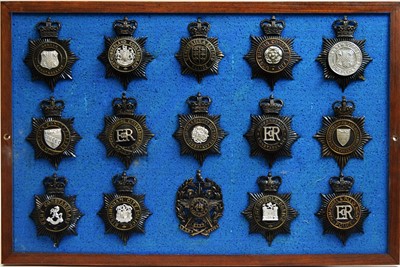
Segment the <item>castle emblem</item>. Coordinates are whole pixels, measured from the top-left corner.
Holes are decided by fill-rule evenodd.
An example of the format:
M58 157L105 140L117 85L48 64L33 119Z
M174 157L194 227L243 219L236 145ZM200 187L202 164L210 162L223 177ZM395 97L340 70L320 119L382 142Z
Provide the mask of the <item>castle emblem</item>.
M125 89L127 89L129 83L136 78L146 78L145 70L149 62L151 62L154 58L151 54L144 49L147 37L136 38L131 35L136 31L138 24L135 20L130 20L126 17L122 20L116 20L113 25L118 37L113 38L109 37L105 37L106 50L97 58L103 62L106 68L106 78L113 77L118 78Z
M114 111L114 115L105 117L105 127L102 133L99 134L99 139L103 142L106 147L107 152L107 156L116 156L123 162L126 168L130 168L129 167L135 157L147 155L147 146L150 139L154 136L146 126L146 116L134 114L137 104L136 100L133 98L127 98L124 92L121 98L115 98L112 103Z
M291 193L279 194L277 192L282 182L281 176L273 176L270 172L267 176L260 176L257 181L259 187L262 193L249 193L249 206L241 213L245 216L249 223L249 233L260 233L265 237L270 246L275 237L279 234L289 234L291 221L298 216L297 211L290 206Z
M181 65L181 73L184 75L188 74L190 75L194 75L199 83L200 83L203 77L209 74L218 74L218 64L224 56L218 46L218 38L208 37L207 36L211 26L208 22L202 22L199 17L196 22L193 22L188 25L188 30L191 37L187 38L181 38L181 46L179 52L175 55Z
M197 95L189 97L186 102L190 107L192 114L179 114L179 127L173 136L179 141L181 148L181 154L191 154L202 165L206 157L210 154L220 154L220 145L221 141L228 134L219 127L220 115L208 115L208 109L212 102L211 98L207 96L202 96L199 92Z
M349 236L354 233L363 233L363 223L366 217L369 215L370 211L362 205L362 193L349 193L354 183L354 179L349 176L344 176L341 172L339 177L331 177L329 182L334 193L328 194L321 194L322 204L321 208L316 214L322 221L324 234L335 234L341 241L344 246Z
M120 237L125 246L131 235L136 232L139 233L144 233L144 222L152 213L144 206L144 195L136 195L132 193L133 188L137 181L135 177L127 175L125 171L120 175L115 175L113 178L113 184L117 192L113 193L103 194L104 203L102 209L97 213L103 220L105 224L105 230L106 234L115 234Z
M72 79L72 65L79 59L74 53L70 51L70 40L62 40L58 39L58 34L61 28L61 23L56 21L52 21L49 17L46 21L40 22L36 25L36 27L40 34L40 39L33 40L29 40L29 51L24 61L31 70L32 76L32 80L44 80L53 91L55 86L59 80Z
M332 108L334 110L335 116L333 117L323 116L323 127L314 137L322 144L322 157L334 157L341 170L345 167L350 158L358 158L362 159L364 154L364 146L368 141L372 139L370 135L365 132L364 126L365 118L363 117L353 117L352 115L355 109L355 102L346 100L343 96L342 101L337 101L333 103Z
M250 65L252 69L252 78L261 78L265 80L273 91L276 82L280 79L293 79L292 70L295 64L299 62L301 58L293 49L293 45L294 39L281 37L281 34L285 27L285 22L281 20L276 20L274 15L270 20L266 19L260 22L260 26L264 33L264 36L251 36L251 48L248 54L244 58Z
M335 20L332 26L336 34L336 38L328 39L323 38L323 49L316 60L323 66L325 79L331 79L336 80L343 92L350 82L356 80L365 80L364 75L364 71L366 67L372 59L368 55L365 50L365 40L355 40L353 36L358 26L357 22L353 20L348 20L346 15L342 20Z
M220 186L208 178L204 179L203 178L199 169L196 174L196 179L192 178L185 181L179 188L177 192L175 210L176 208L176 214L180 222L180 229L192 236L200 235L209 236L211 232L219 228L218 221L220 217L222 217L224 206L222 198L222 194Z
M276 159L280 157L291 157L291 146L299 137L297 133L292 130L291 125L292 120L291 117L283 116L279 115L284 103L281 99L275 99L272 95L268 98L260 99L259 106L263 111L263 115L251 115L251 126L247 133L244 135L251 147L251 156L263 156L268 162L269 166L272 166Z
M63 100L56 100L53 96L49 99L43 100L40 105L45 117L43 118L32 118L32 131L26 139L31 143L35 151L35 158L44 158L50 161L53 166L57 169L62 159L66 157L75 157L75 145L81 138L79 134L74 130L73 126L74 118L62 118L61 114L65 106Z
M64 177L58 177L55 173L53 175L44 179L43 184L46 190L46 195L35 195L34 200L35 205L34 209L30 215L36 226L38 236L49 236L54 243L54 246L57 247L65 235L77 235L76 228L78 221L83 215L76 206L76 196L65 196L65 187L67 183L67 179Z

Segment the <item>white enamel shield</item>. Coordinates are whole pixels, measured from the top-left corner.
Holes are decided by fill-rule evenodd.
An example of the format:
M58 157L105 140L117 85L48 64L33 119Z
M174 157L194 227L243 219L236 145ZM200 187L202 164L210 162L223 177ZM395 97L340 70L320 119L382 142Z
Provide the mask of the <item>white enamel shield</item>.
M340 145L344 146L348 143L350 139L351 129L347 128L339 128L341 129L337 129L337 139L340 144Z
M50 148L54 149L56 148L61 144L62 140L62 133L60 128L57 128L53 129L45 129L44 132L44 138L45 142Z
M50 51L42 51L41 54L41 59L40 66L44 67L42 68L52 69L58 67L59 63L58 56L58 52L54 50Z

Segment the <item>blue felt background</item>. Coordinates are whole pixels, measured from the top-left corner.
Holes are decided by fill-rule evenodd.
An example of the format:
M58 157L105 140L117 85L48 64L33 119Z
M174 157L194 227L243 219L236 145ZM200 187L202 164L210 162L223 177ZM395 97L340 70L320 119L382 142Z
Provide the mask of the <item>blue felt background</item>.
M250 49L250 35L262 35L259 22L272 14L250 15L200 15L212 25L209 36L218 37L220 46L225 56L219 65L220 75L206 76L200 85L192 76L181 76L178 61L173 57L179 49L179 38L188 36L187 25L196 19L198 15L127 15L137 20L139 26L134 36L149 36L145 48L156 57L147 67L148 80L135 80L129 86L127 94L136 98L138 102L137 114L147 114L147 125L156 136L149 143L147 156L134 161L128 172L139 179L134 193L146 193L145 205L154 213L146 222L146 234L132 236L126 247L115 235L104 235L104 223L96 214L102 205L102 193L115 191L111 183L112 176L123 171L123 165L117 158L106 158L104 145L96 138L104 126L104 116L112 114L111 100L115 97L120 97L123 90L121 85L116 79L105 79L105 66L96 58L104 49L104 36L115 36L112 26L114 20L123 18L123 14L92 15L88 14L50 14L52 18L62 23L60 39L72 38L71 49L80 59L73 67L73 80L58 82L53 96L66 102L63 117L75 117L74 127L83 138L76 146L77 158L63 159L57 173L68 178L67 195L77 194L77 205L85 215L78 223L78 236L69 236L63 239L59 248L54 248L48 237L36 237L34 222L28 217L34 206L33 194L44 194L42 179L55 171L47 160L34 160L34 150L25 139L31 131L31 117L43 117L38 103L52 94L43 81L32 82L30 70L22 61L27 54L28 40L40 38L34 26L38 22L46 19L49 14L14 14L12 18L13 150L13 208L14 250L18 252L43 252L141 254L285 254L340 253L383 253L387 252L388 124L389 60L389 15L349 15L349 19L356 19L360 25L355 34L356 39L366 39L366 50L373 59L365 71L366 81L351 83L345 92L346 97L357 104L355 116L366 116L365 130L374 138L365 147L365 160L351 159L343 173L354 176L356 182L352 192L364 192L364 205L372 211L364 223L365 235L354 234L344 247L334 235L322 235L322 225L314 214L320 207L320 193L329 193L328 179L339 174L338 166L332 158L321 158L321 146L312 136L322 127L322 115L333 115L331 104L343 95L337 84L323 78L321 66L315 60L322 48L322 37L333 38L334 34L330 24L341 15L277 15L277 19L284 19L287 26L282 36L295 38L294 49L303 59L293 69L294 81L279 80L273 94L286 102L281 114L293 116L292 128L301 136L292 147L293 157L277 160L272 169L273 175L282 175L283 181L280 192L292 192L291 204L300 214L291 224L292 235L278 235L270 248L261 234L248 235L249 224L241 213L248 205L247 192L259 192L256 182L258 176L267 174L268 168L263 158L249 157L250 148L243 135L250 127L250 114L260 114L259 99L270 96L270 90L265 82L259 79L251 80L251 69L243 57ZM191 156L180 156L178 143L172 136L178 125L178 114L190 112L184 100L199 91L213 98L210 114L221 114L221 125L229 134L222 142L222 155L208 157L202 169L204 176L209 177L221 185L223 191L225 210L218 229L209 238L191 237L179 230L174 208L176 190L183 181L195 175L198 164Z

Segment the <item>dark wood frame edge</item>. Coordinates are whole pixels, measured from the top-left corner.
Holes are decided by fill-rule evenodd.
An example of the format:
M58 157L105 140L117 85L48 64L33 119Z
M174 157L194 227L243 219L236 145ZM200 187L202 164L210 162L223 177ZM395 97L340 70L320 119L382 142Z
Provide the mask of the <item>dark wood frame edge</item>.
M289 266L314 265L356 265L400 264L400 184L400 156L399 143L395 137L400 138L400 75L396 75L400 70L400 2L370 2L356 3L314 2L303 3L295 2L148 2L125 2L121 5L117 5L113 2L76 2L57 1L57 6L52 2L1 2L1 34L2 38L1 53L2 58L1 67L1 139L2 219L2 263L9 265L84 265L89 266L110 265L161 266L196 266L200 265L215 266L255 266L268 265L272 266L283 265ZM390 116L389 135L390 141L389 164L389 211L388 254L333 254L311 255L158 255L120 255L98 254L62 254L40 253L13 253L12 229L12 114L10 110L12 97L11 62L11 14L20 12L85 13L197 13L293 13L300 13L390 13L390 53L391 57L390 66ZM7 141L7 135L11 136Z

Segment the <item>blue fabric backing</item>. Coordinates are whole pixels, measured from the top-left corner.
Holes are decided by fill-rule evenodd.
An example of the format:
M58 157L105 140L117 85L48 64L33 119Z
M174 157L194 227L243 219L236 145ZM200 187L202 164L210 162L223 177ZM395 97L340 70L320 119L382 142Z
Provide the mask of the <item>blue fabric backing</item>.
M201 14L202 19L211 23L210 37L218 37L220 48L225 56L219 64L219 75L206 76L200 85L193 77L180 75L180 65L174 57L180 46L179 39L189 35L186 28L189 23L196 20L197 15L127 14L139 23L135 36L148 36L145 48L156 57L147 67L147 80L135 80L128 86L127 95L138 100L137 114L147 114L147 125L155 135L148 145L148 156L136 159L127 172L139 180L133 192L146 195L145 204L153 214L145 223L146 233L133 235L125 247L116 235L104 235L104 223L97 214L103 203L102 193L114 192L111 180L112 176L123 171L123 164L116 158L106 158L105 146L96 137L104 128L104 117L112 114L111 101L124 91L117 79L105 79L105 66L96 58L104 49L104 36L115 36L112 26L114 20L123 18L125 14L13 14L12 19L12 69L13 171L13 250L18 252L148 254L298 254L383 253L387 252L388 190L389 43L389 16L385 14L350 14L348 18L358 20L359 26L355 34L355 39L366 39L366 51L374 59L365 70L366 81L352 82L343 94L336 82L323 79L321 66L315 60L322 48L322 38L335 38L330 24L341 15L315 15L277 14L277 19L284 19L287 25L282 36L295 38L294 49L303 58L293 69L294 80L278 80L273 94L286 102L281 114L293 117L292 127L301 136L292 147L292 158L279 159L272 168L273 175L282 175L283 181L279 193L292 192L291 204L300 214L292 223L290 235L277 235L270 248L260 234L249 235L249 224L241 213L248 205L247 192L259 192L256 182L258 176L267 174L268 170L265 160L260 157L250 157L250 147L243 135L250 126L250 114L260 114L259 100L270 95L270 89L262 79L251 80L251 69L243 57L250 49L250 35L262 36L259 21L272 14L244 15L221 15ZM23 62L28 50L28 39L38 39L39 35L33 25L49 16L63 23L59 39L71 39L71 49L80 58L73 67L73 81L59 81L53 95L67 103L62 117L75 117L74 127L83 138L76 146L77 158L63 159L57 173L68 178L67 195L77 195L77 206L85 214L78 223L78 236L65 237L58 248L54 248L48 237L37 237L33 221L28 217L34 206L33 194L44 194L43 178L54 173L54 169L47 160L34 160L34 149L25 139L32 130L31 117L43 117L38 103L53 94L43 81L32 82L30 70ZM174 208L176 190L184 180L194 176L199 166L196 160L189 156L180 156L178 143L172 136L178 125L178 115L190 112L184 100L200 91L213 99L209 114L221 114L221 126L230 134L222 141L221 156L208 156L202 168L203 174L222 186L225 208L219 229L208 238L191 237L179 230ZM321 158L321 146L312 136L322 127L322 116L333 116L331 104L343 96L356 102L355 116L366 116L365 130L374 138L365 146L365 160L351 159L344 170L344 174L355 177L353 192L364 192L363 204L372 211L364 225L365 234L352 234L345 247L334 235L322 235L322 225L314 214L321 206L320 193L330 193L328 178L339 174L339 169L333 158Z

